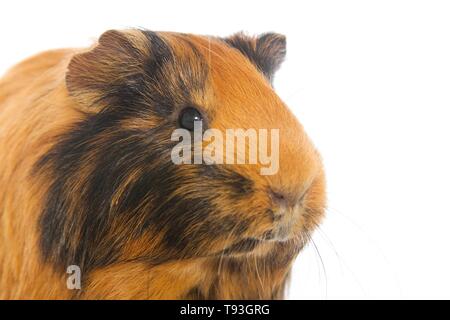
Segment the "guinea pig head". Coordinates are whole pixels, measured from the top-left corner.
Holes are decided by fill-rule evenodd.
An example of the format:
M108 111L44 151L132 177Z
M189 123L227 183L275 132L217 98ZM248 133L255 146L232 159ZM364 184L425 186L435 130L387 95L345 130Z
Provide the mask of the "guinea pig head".
M139 30L109 31L101 36L95 47L75 55L69 64L66 79L68 97L83 114L83 118L64 133L38 164L39 169L49 172L51 182L40 222L42 236L41 245L46 258L63 266L78 264L89 270L121 261L136 259L155 264L177 259L226 255L260 254L280 243L291 243L299 249L321 219L325 206L324 177L320 157L298 121L274 91L271 84L274 73L284 59L286 46L284 36L270 33L255 38L239 34L224 39L204 36ZM183 134L193 133L189 140L182 141L183 151L192 151L182 164L173 162L174 149L182 143L173 136L178 129ZM227 134L232 129L244 134L244 147L239 147L236 138L234 147L229 149ZM211 153L205 153L213 140L218 147ZM252 155L256 155L256 162L244 161ZM261 160L262 155L271 158L270 163ZM194 160L200 149L200 161Z

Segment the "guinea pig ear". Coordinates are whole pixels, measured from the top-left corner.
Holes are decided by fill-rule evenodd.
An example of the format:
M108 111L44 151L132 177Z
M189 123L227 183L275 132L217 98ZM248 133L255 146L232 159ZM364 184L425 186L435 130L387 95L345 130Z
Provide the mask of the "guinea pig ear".
M145 49L139 39L141 33L137 30L122 31L110 30L101 35L96 46L89 50L75 55L70 61L66 75L66 85L70 96L72 97L84 107L86 111L98 111L99 107L103 107L112 103L120 103L124 101L132 95L139 89L139 76L142 72L142 63L146 54Z
M238 33L224 39L227 44L237 49L249 59L265 76L271 83L275 73L278 70L286 55L286 36L276 33L266 33L256 37L248 36L242 33Z

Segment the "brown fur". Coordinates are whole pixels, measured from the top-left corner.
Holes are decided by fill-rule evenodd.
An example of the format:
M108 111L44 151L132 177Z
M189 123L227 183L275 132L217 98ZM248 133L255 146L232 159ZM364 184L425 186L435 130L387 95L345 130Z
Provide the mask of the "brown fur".
M156 66L161 80L151 84L144 78L144 85L137 88L150 109L155 98L141 92L150 89L163 97L169 91L174 108L168 115L142 112L141 116L120 118L113 129L103 131L87 140L93 147L80 156L79 167L63 186L67 190L64 214L66 221L60 230L65 243L63 249L50 243L48 249L43 248L43 215L51 200L61 172L56 171L55 163L60 155L55 147L82 122L105 109L122 103L119 93L128 97L130 92L120 90L138 75L148 72L141 58L157 55L157 49L138 29L124 32L109 31L101 37L98 45L88 49L72 49L44 52L21 63L6 74L0 83L0 298L7 299L233 299L281 299L293 261L323 216L325 198L324 174L319 156L299 123L273 90L269 81L282 59L277 56L285 39L279 35L256 39L238 35L225 41L209 37L170 33L158 33L156 37L170 47L176 62ZM119 132L126 130L140 134L164 121L174 121L186 98L179 86L181 80L189 81L189 103L200 107L208 118L208 126L222 130L229 128L280 128L280 171L273 176L261 176L256 165L224 165L226 172L212 172L212 178L203 178L194 165L181 168L174 176L187 182L171 193L171 197L198 201L207 197L209 205L217 209L213 216L199 218L181 230L197 245L172 246L167 243L174 235L166 235L169 225L160 226L152 220L144 231L140 229L160 204L155 202L152 194L143 193L141 206L125 209L121 205L132 196L129 192L147 170L163 165L160 159L153 164L138 166L119 180L108 203L108 226L92 241L81 242L91 238L88 231L77 228L93 213L80 203L91 177L98 169L96 163L101 160L100 150ZM288 199L296 202L305 191L302 205L287 211L281 219L295 219L296 236L287 241L261 241L253 248L228 253L224 251L243 240L259 238L273 229L274 217L266 213L277 206L268 193L268 189L286 194ZM83 286L81 291L67 289L65 269L70 262L82 265ZM240 176L251 182L251 193L239 196L234 189ZM232 46L239 42L248 43L256 58ZM275 65L264 72L264 67L273 55ZM78 252L79 248L95 253L89 256ZM261 54L265 60L263 64L257 65ZM136 155L135 162L146 155ZM172 199L165 199L170 206Z

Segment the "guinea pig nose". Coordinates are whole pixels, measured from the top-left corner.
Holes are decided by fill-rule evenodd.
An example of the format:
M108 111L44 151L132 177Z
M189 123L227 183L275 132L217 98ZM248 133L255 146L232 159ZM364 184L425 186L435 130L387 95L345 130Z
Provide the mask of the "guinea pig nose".
M290 204L289 197L288 195L283 193L277 192L271 189L269 191L270 198L271 196L272 201L281 206L287 206Z

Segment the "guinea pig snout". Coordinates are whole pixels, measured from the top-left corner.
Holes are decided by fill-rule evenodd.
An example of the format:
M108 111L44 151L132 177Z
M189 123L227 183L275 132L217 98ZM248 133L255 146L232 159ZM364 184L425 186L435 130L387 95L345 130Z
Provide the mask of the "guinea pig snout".
M303 209L302 204L306 194L306 192L298 195L294 195L287 193L282 193L269 190L269 195L272 201L272 207L269 211L273 219L273 228L268 234L267 240L285 241L296 235L295 234L295 227L301 217Z
M268 240L279 241L285 241L295 236L295 227L297 223L301 216L301 209L299 205L292 207L281 207L272 211L273 215L273 225L271 230L267 233L265 238Z
M274 189L270 188L268 189L269 196L272 202L274 207L277 208L283 209L291 207L296 207L297 205L301 205L308 191L309 190L305 190L304 192L296 194L285 192L275 191Z

